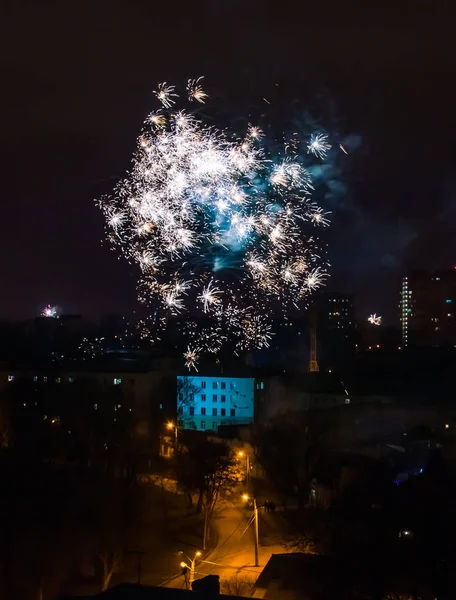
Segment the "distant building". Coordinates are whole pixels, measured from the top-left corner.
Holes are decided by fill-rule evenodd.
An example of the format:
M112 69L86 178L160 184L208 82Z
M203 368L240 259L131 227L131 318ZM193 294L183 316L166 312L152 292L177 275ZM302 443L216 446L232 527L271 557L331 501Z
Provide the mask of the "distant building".
M254 378L214 376L209 377L201 375L195 376L177 376L177 407L179 426L185 429L194 429L202 431L209 430L217 431L218 426L247 424L252 423L254 418Z
M402 277L399 304L402 341L402 346L439 346L447 344L456 345L456 326L455 315L456 293L456 269L451 270L437 271L430 273L423 271L416 271Z
M314 307L317 331L318 360L320 367L326 370L336 366L349 355L355 352L355 338L356 330L354 310L354 301L352 296L338 293L324 292L317 296Z

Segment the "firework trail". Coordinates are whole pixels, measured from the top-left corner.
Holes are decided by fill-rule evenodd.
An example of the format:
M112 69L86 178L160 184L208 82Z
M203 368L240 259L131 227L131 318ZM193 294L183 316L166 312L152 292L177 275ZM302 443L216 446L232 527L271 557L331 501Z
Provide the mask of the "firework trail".
M184 357L189 368L195 368L201 355L207 352L218 353L226 340L233 340L237 349L267 347L271 334L270 321L272 317L304 304L313 291L325 283L327 267L314 228L329 226L328 214L312 200L313 185L303 159L308 154L324 159L330 147L325 134L312 135L300 153L298 144L288 145L271 155L262 144L263 130L251 124L243 137L204 124L202 120L176 107L179 97L174 86L163 83L154 92L161 106L147 117L129 175L116 187L112 195L102 199L99 203L106 219L109 240L129 261L139 265L139 299L165 315L205 316L212 323L201 331L192 330ZM208 99L200 78L188 81L184 96L192 103L204 104Z

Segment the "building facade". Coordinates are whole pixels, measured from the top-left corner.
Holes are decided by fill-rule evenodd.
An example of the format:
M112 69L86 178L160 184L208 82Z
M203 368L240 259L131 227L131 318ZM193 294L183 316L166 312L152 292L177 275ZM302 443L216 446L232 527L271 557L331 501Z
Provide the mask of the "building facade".
M337 367L348 355L355 353L356 329L353 297L349 295L329 292L323 292L316 299L315 305L313 310L316 318L317 338L317 356L320 367L324 370L330 370Z
M254 418L254 378L249 378L216 376L212 377L200 375L196 376L177 376L177 408L179 427L186 429L194 429L202 431L210 430L215 431L222 425L239 425L252 423Z
M399 304L402 342L403 346L441 346L447 344L456 345L456 328L455 315L456 291L456 269L432 272L416 271L402 277Z

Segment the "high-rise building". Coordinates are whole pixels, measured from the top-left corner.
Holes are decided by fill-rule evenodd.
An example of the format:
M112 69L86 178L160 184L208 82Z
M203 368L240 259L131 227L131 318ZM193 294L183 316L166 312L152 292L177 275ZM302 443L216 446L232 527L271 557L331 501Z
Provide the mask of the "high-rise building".
M455 315L456 293L456 269L430 273L423 271L414 271L402 277L399 306L402 341L403 346L440 346L446 344L456 345L456 326Z
M349 355L354 352L356 327L355 321L353 297L345 294L326 292L322 292L316 299L315 305L316 325L318 344L318 360L322 369L335 367Z

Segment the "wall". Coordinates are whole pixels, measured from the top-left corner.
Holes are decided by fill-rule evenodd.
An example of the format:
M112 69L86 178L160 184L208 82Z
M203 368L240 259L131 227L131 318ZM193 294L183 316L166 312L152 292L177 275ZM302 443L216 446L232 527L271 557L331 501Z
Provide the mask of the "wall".
M202 375L197 376L177 376L177 404L179 424L182 428L202 430L216 430L221 425L227 425L248 424L254 421L254 378L209 377Z

